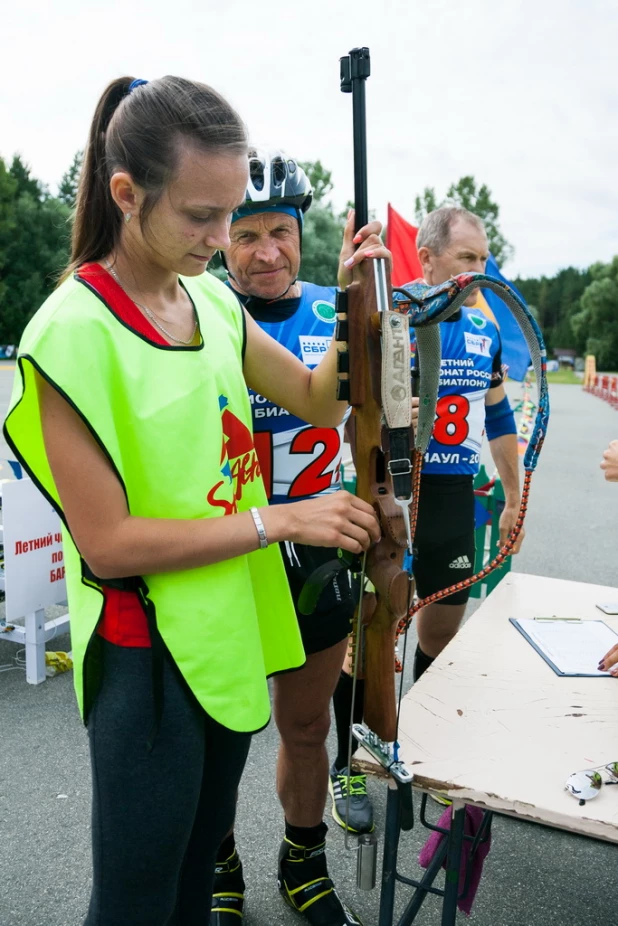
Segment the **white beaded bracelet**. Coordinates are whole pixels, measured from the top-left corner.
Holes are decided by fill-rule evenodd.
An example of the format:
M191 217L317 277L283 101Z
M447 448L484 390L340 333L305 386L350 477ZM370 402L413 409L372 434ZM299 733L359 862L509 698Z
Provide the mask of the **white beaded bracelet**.
M250 510L259 538L260 549L266 548L269 544L264 524L257 508L253 506Z

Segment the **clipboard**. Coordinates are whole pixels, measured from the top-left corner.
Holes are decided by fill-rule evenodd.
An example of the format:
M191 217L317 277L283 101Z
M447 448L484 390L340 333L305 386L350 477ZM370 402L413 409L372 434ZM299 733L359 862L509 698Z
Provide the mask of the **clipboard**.
M618 644L618 634L602 620L583 620L557 617L545 618L540 617L520 619L509 618L509 622L516 628L557 675L564 677L611 677L609 673L596 670L597 661L614 645ZM595 667L592 671L584 671L588 663Z

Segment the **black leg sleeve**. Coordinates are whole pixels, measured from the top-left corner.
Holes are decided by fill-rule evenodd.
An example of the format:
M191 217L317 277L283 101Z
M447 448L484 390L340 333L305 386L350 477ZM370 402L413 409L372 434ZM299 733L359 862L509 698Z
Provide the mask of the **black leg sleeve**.
M352 699L353 677L342 671L333 697L333 701L337 738L337 755L334 766L339 770L345 767L348 761L348 747L350 728L350 718L352 710ZM361 723L363 719L364 689L364 680L359 679L356 685L354 712L353 718L355 723ZM352 744L352 755L356 752L359 743L353 737Z
M421 649L419 645L417 645L414 658L413 671L413 678L415 683L429 667L435 659L426 655Z

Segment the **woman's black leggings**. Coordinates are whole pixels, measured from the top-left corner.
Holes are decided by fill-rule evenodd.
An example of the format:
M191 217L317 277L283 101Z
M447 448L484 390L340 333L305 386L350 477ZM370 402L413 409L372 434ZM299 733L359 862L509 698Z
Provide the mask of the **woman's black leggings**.
M209 921L216 850L233 823L237 789L249 749L251 735L232 732L210 718L197 702L170 659L166 659L164 673L164 705L160 728L151 752L147 742L154 723L151 650L120 647L104 642L104 677L88 723L93 780L93 890L85 926L206 926Z

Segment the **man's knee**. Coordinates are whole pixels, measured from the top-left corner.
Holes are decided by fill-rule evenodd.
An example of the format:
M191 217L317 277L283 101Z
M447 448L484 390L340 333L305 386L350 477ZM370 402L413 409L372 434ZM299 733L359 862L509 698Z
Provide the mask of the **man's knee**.
M330 713L328 708L318 715L310 717L296 717L292 714L283 721L279 720L279 732L286 749L309 749L320 747L325 743L330 727Z
M424 641L443 648L454 638L457 633L459 628L459 624L454 624L450 626L432 627L424 627L422 635ZM418 635L420 640L421 634Z
M435 634L423 635L423 638L419 633L419 644L423 652L433 660L442 652L455 636L454 632L450 634Z
M465 613L465 605L445 605L441 603L427 606L420 613L417 628L418 637L421 648L428 656L435 657L440 653L455 636L459 629Z

